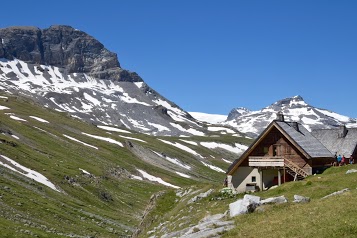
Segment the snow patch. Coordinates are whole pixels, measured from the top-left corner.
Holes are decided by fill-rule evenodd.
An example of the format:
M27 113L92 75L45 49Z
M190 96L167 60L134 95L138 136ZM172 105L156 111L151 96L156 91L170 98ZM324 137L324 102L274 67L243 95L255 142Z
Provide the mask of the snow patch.
M13 115L10 115L10 118L18 121L28 121L26 120Z
M235 145L235 147L234 147L230 145L213 142L200 142L201 145L207 148L212 149L221 148L236 154L240 154L245 151L248 147L246 146L241 145L237 143Z
M0 164L7 168L8 168L27 177L36 181L47 186L56 191L60 192L53 183L50 182L46 177L39 173L33 170L21 165L13 160L3 155L0 155L2 158L6 160L6 162L0 161Z
M104 130L116 132L128 133L131 134L131 132L129 131L123 130L121 129L108 126L101 126L99 125L96 127L100 128Z
M202 161L200 162L205 165L207 167L215 171L225 173L225 171L220 168L219 167L208 164Z
M75 141L84 145L98 150L98 147L88 144L77 139L64 134L62 135L69 139Z
M29 117L41 122L46 123L50 123L46 120L35 116L29 116Z
M181 177L190 178L192 177L188 175L180 172L175 171L175 173L181 176Z
M1 106L0 104L0 110L2 110L11 109L5 106Z
M143 177L151 181L157 182L166 186L176 188L176 189L180 188L180 187L166 182L161 179L161 178L153 176L154 175L151 175L144 171L139 169L136 170L141 173Z
M81 169L82 173L89 175L91 175L89 172L83 169L79 168L80 171Z
M202 156L198 153L190 148L186 146L176 142L173 143L162 139L157 139L165 143L176 147L187 152L199 157L203 158L203 156Z

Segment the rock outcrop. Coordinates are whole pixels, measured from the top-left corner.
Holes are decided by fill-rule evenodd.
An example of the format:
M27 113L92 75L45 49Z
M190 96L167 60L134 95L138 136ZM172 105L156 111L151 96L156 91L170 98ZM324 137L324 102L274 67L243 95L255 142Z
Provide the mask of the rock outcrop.
M63 68L69 73L86 73L96 78L103 79L110 79L116 81L120 81L141 82L142 80L136 73L130 72L121 68L116 54L108 50L96 39L84 32L73 28L69 26L60 25L56 25L45 29L40 29L36 27L12 27L0 29L0 58L12 59L16 58L27 63L35 64L50 65Z

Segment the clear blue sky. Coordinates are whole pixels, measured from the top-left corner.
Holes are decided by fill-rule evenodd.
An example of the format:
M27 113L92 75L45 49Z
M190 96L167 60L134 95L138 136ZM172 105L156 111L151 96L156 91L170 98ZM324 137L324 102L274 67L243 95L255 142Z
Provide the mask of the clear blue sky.
M122 67L138 73L149 85L168 99L176 103L185 110L227 115L232 108L243 106L255 111L281 99L301 94L306 102L314 106L331 110L344 115L357 118L356 102L357 82L357 1L351 0L336 1L324 0L227 0L221 1L199 0L117 0L87 1L65 0L53 2L49 1L38 1L19 0L1 2L0 28L16 25L30 25L45 28L57 24L69 25L84 31L98 39L110 50L117 53Z

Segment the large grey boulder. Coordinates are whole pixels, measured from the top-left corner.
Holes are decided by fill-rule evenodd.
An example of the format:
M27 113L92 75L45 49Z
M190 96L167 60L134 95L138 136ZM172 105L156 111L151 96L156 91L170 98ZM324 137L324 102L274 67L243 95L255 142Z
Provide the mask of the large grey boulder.
M233 203L229 204L230 217L232 217L243 214L252 213L260 204L260 197L251 195L245 195L243 199L240 199Z

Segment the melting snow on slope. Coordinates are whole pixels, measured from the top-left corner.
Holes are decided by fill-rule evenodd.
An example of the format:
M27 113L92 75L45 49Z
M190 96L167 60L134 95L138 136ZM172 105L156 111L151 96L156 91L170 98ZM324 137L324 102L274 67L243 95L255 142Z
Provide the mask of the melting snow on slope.
M18 140L21 139L17 136L12 134L11 136L16 139Z
M83 93L84 98L89 101L93 103L91 104L97 105L95 106L99 106L101 103L101 102L87 93Z
M182 177L189 178L190 178L192 177L188 175L180 172L175 171L177 172L174 172Z
M136 170L139 171L142 175L145 178L151 181L157 182L166 186L167 186L175 188L180 188L179 186L173 185L162 180L161 178L153 176L142 170L138 169Z
M18 121L26 121L26 120L13 115L10 115L10 118Z
M89 172L83 169L79 168L79 170L81 170L83 174L91 175Z
M170 123L172 126L184 132L187 132L197 136L204 136L205 134L203 132L195 130L196 129L189 128L191 129L186 129L180 125L175 123Z
M147 121L148 125L150 125L156 128L160 131L170 131L170 129L166 127L159 124L148 122Z
M222 159L223 161L229 164L233 163L232 162L223 158Z
M170 158L170 157L154 151L152 151L156 154L162 158L163 158L174 164L175 164L183 168L190 170L191 168L191 166L183 164L182 162L175 158Z
M218 172L222 172L225 173L225 171L220 168L219 167L208 164L202 161L200 162L206 166L206 167L210 167L209 168Z
M11 109L5 106L1 106L0 104L0 110L2 110Z
M235 147L225 144L218 143L214 142L200 142L201 145L207 148L212 149L221 148L237 154L239 154L246 150L248 147L237 143L236 142Z
M27 177L45 185L56 191L60 192L53 183L50 182L46 177L39 173L26 167L19 164L13 160L5 156L1 155L0 155L2 158L6 160L6 162L4 162L0 161L0 164L10 169Z
M134 98L130 97L127 93L123 93L123 96L120 96L120 98L123 102L128 103L143 104L141 105L147 106L151 106L150 104L143 102L138 101L136 98Z
M110 138L103 137L89 134L83 132L81 133L90 137L105 141L118 145L122 147L124 147L122 143L117 141Z
M198 156L202 158L204 157L202 156L195 151L190 148L186 146L176 142L172 143L173 142L166 141L162 139L157 139L165 143L176 147L180 149L190 153L196 156Z
M41 122L46 123L50 123L46 120L35 116L29 116L29 117Z
M135 85L139 88L141 88L144 84L144 82L134 82Z
M102 129L104 130L116 132L128 133L130 134L131 132L124 130L108 126L102 126L98 125L97 127Z
M225 132L233 134L236 132L231 129L224 127L213 127L211 126L206 129L209 131L214 131L212 132L223 131L227 131Z
M96 147L92 145L88 144L77 139L64 134L62 135L69 139L75 141L84 145L98 150L98 147Z

